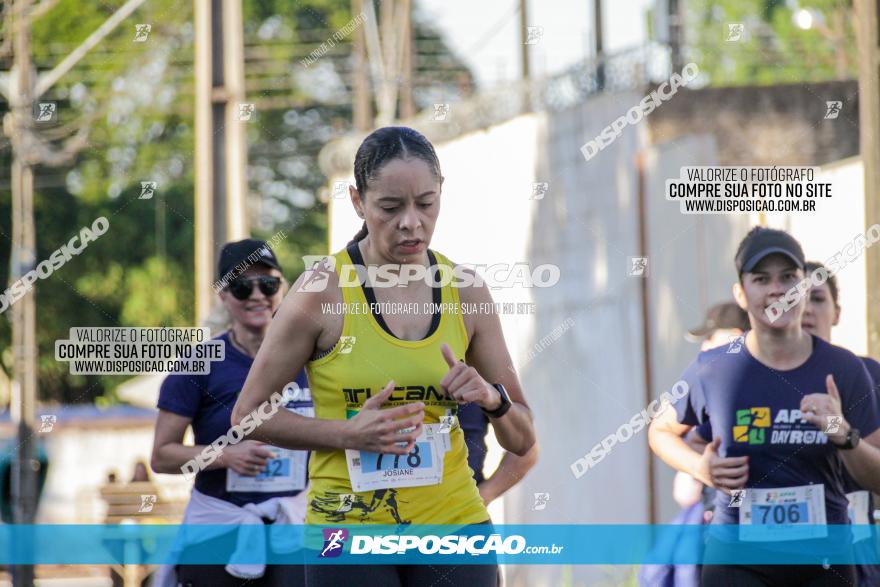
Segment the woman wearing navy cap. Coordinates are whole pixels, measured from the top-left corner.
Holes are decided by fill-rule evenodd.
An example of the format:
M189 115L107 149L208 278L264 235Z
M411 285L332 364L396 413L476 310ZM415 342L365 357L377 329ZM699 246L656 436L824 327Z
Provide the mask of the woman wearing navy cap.
M870 378L858 356L805 332L800 324L806 303L802 297L786 311L778 311L778 302L804 279L805 258L798 242L785 231L756 227L741 241L735 260L740 279L733 287L736 302L748 312L751 327L737 353L726 347L700 353L681 378L688 383L689 393L650 424L649 441L654 452L670 465L719 490L713 524L738 524L740 540L764 539L783 528L785 542L766 542L768 550L807 552L812 539L827 535L827 524L849 524L842 471L844 467L864 487L880 491L880 418ZM809 586L853 585L856 570L850 565L704 565L702 583L711 586L736 585ZM682 438L692 427L709 423L713 440L702 454L689 447ZM736 490L743 503L731 507L729 494ZM709 545L723 550L723 543Z
M158 405L159 409L151 465L157 473L177 474L197 470L194 458L220 437L229 435L232 410L275 312L282 302L286 287L277 258L264 240L246 239L226 244L221 251L215 287L231 320L230 328L217 338L225 343L225 359L212 363L209 375L170 374L162 383ZM302 524L304 520L307 452L282 450L254 439L227 444L211 463L197 472L191 498L184 515L183 524L228 525L230 532L237 530L237 525L282 524ZM272 586L294 587L305 583L304 567L293 565L228 564L223 565L181 564L176 567L177 580L171 584L181 587ZM305 373L301 372L285 389L284 407L304 415L314 415ZM219 560L230 561L236 541L227 536L219 535L187 548L210 553ZM193 427L195 446L182 444L187 426ZM255 551L255 540L266 540L262 535L238 542Z

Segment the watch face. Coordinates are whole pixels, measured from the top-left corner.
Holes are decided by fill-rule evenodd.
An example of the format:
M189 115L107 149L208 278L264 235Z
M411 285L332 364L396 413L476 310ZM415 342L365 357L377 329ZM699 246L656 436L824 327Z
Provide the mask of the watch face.
M512 403L502 384L493 383L492 385L499 393L501 400L499 407L492 411L488 411L484 410L485 413L491 417L500 417L504 415L512 405Z
M851 449L855 448L858 444L860 440L860 431L854 428L850 428L849 432L847 433L845 442L839 447L845 449Z

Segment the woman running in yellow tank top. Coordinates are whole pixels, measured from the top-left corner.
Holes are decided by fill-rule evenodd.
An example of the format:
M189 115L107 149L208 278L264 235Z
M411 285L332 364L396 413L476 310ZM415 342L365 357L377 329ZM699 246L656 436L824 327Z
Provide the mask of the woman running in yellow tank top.
M308 523L319 525L358 524L489 524L489 517L469 470L463 435L456 418L458 405L474 402L488 414L501 447L523 456L536 442L532 419L510 358L497 314L462 314L460 304L492 303L488 287L428 246L439 214L442 177L434 148L423 135L407 127L385 127L372 132L358 148L354 165L355 186L349 186L351 200L364 225L348 246L301 275L275 316L232 414L235 424L284 386L305 365L317 415L313 420L282 409L250 435L282 447L311 450ZM314 565L307 568L308 585L430 585L442 580L443 584L478 586L496 585L496 565L429 566L425 565L391 566Z

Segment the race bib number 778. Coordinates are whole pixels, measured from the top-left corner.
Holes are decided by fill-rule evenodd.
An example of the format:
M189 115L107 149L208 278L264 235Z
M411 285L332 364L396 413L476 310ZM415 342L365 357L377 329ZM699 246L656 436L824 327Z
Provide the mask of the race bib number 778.
M348 449L345 451L348 471L353 491L358 492L392 488L432 485L442 482L443 471L444 441L438 435L434 426L425 425L410 452L404 455L378 453Z

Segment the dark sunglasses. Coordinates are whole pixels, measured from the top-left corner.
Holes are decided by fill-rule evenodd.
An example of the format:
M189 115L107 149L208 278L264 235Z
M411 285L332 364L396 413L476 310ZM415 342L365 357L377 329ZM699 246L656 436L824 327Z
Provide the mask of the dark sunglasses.
M257 282L259 289L264 296L270 297L276 294L280 290L281 281L280 277L266 276L251 278L238 278L229 283L228 288L229 292L238 300L245 300L249 298L253 291L253 282Z

